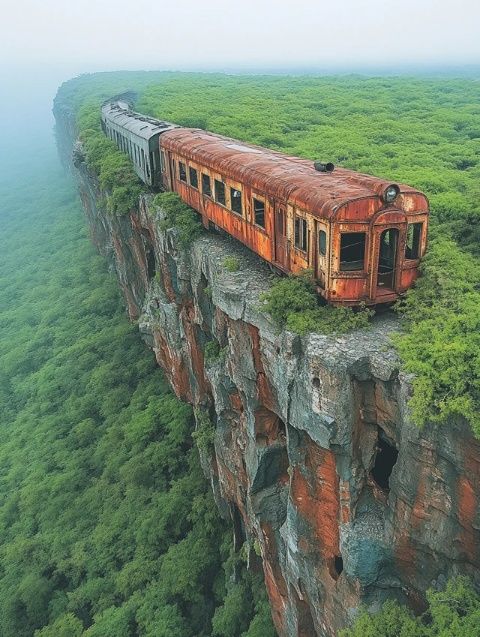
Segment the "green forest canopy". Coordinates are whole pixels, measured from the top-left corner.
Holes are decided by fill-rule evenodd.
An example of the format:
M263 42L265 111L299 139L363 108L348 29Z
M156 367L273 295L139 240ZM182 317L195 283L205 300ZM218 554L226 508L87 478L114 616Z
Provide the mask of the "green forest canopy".
M0 631L2 637L204 637L274 637L274 632L260 570L248 570L238 556L231 555L230 525L221 520L192 442L192 408L176 400L134 326L128 324L117 286L101 258L95 256L87 238L85 222L72 186L51 157L37 157L35 165L0 184L2 209L0 294ZM235 560L238 580L231 579Z
M410 184L423 190L429 197L432 209L429 252L423 264L423 278L400 308L405 324L405 334L395 341L406 371L414 373L412 409L413 420L419 425L462 415L469 421L476 435L480 437L480 299L478 259L480 252L480 84L476 78L331 76L327 77L285 76L229 76L217 74L113 73L81 77L63 86L59 99L82 114L80 122L88 132L87 152L92 154L106 180L122 173L124 160L107 139L99 141L98 113L100 101L120 92L132 89L138 93L137 110L187 126L199 127L301 156L331 161L346 167ZM321 323L323 313L309 307L286 319L290 327L301 332L313 329ZM111 199L111 210L122 209L136 194L131 175L127 187ZM347 328L356 324L348 317L341 323ZM96 135L92 133L95 116L97 123ZM328 312L323 314L332 323Z

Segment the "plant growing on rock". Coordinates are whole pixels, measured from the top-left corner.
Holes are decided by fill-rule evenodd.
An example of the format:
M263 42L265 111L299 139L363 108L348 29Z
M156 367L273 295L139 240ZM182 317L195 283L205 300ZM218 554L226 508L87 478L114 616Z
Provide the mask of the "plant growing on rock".
M393 601L387 600L378 614L372 615L366 611L362 612L355 622L353 627L340 632L340 637L477 637L480 624L480 598L468 578L459 577L449 582L444 591L437 591L431 590L427 592L428 609L419 617L415 617L410 610Z
M206 410L202 408L195 409L196 430L191 434L199 450L209 454L213 452L214 448L215 432L215 428Z
M223 267L229 272L233 273L238 271L240 267L240 261L237 257L233 256L229 256L224 259L223 263Z
M160 222L161 229L166 230L173 227L177 230L180 244L185 248L190 247L194 240L202 234L203 230L199 215L192 208L185 204L177 194L172 192L164 192L155 196L154 200L154 204L162 209L164 213L164 217Z
M313 279L309 271L299 276L291 276L276 279L269 291L260 296L263 302L262 311L266 311L273 319L279 328L284 328L302 335L312 332L327 333L343 333L353 330L367 327L373 312L363 307L357 310L349 308L338 308L320 304L320 299L316 293Z

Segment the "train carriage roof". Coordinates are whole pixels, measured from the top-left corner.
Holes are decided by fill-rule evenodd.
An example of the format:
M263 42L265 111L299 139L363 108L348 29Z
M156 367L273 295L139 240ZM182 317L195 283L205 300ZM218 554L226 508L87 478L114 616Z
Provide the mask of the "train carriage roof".
M102 107L102 115L108 122L112 123L129 132L147 141L156 135L176 127L177 125L145 116L129 109L127 103L117 102L107 102Z
M383 179L342 168L337 168L331 173L320 172L315 169L313 161L299 158L197 129L178 128L162 134L161 146L242 183L248 183L257 190L283 201L290 201L322 218L333 216L337 210L350 201L381 196L391 182ZM399 184L400 193L422 193L408 186Z

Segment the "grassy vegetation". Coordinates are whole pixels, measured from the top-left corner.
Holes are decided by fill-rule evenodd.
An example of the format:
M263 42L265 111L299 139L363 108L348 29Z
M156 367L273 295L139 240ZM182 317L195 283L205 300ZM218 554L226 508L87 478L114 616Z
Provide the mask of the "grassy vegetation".
M478 434L479 393L480 375L478 363L478 288L471 289L461 308L461 325L449 298L451 291L446 283L456 276L459 291L470 285L480 251L480 156L478 151L480 104L480 85L476 78L366 77L225 76L218 74L133 74L111 74L77 79L65 87L65 98L77 108L92 94L108 97L108 79L111 83L110 94L132 88L139 92L138 110L188 126L196 126L304 157L328 160L343 166L412 185L426 192L431 202L432 220L430 247L432 258L424 267L424 280L408 296L408 302L401 307L405 321L405 336L395 340L405 368L416 373L412 411L415 422L442 421L449 415L459 414L466 417ZM313 329L329 330L329 325L350 325L351 312L339 320L335 312L312 307L308 298L305 305L297 308L282 319L290 328L303 333ZM444 362L450 348L454 349L460 372L445 371ZM440 264L433 256L439 254L449 258L441 263L443 275L438 277L434 271ZM448 254L441 249L445 241L449 242ZM424 302L429 293L435 302ZM455 268L456 262L463 262L465 267ZM433 324L435 339L430 337Z
M241 580L233 582L230 569L231 527L221 519L202 471L192 436L194 426L192 409L175 398L150 353L146 351L136 329L127 322L116 282L90 247L80 208L71 186L57 167L48 170L44 160L35 174L26 170L1 184L0 287L0 632L3 637L204 637L212 635L214 617L216 634L223 636L222 623L236 628L228 635L261 637L255 627L262 621L273 630L258 578L244 570Z
M261 298L263 302L261 309L269 313L279 328L285 328L302 335L310 332L331 333L345 333L354 329L367 328L373 312L365 308L358 308L354 310L350 308L336 308L329 305L322 305L315 288L314 282L309 272L299 276L291 276L284 278L275 278L269 291L263 294Z
M196 238L202 234L203 228L199 215L194 210L184 203L176 193L170 192L165 192L155 196L154 203L164 211L165 216L160 223L160 227L166 230L173 227L177 230L179 242L184 248L188 248Z
M240 262L238 258L234 256L230 256L225 258L223 262L223 266L227 271L232 273L238 271L240 266Z
M394 602L386 602L381 611L375 615L371 615L364 611L356 621L353 628L341 632L339 637L477 637L480 624L480 598L468 578L458 577L448 583L444 591L427 591L428 609L421 617L414 617L410 611Z

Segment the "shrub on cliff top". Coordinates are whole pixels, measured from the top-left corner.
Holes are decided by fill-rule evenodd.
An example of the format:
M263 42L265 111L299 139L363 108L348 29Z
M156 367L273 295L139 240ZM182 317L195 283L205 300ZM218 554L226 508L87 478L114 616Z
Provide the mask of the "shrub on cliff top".
M165 230L173 227L177 229L179 241L183 247L189 247L195 239L199 237L203 230L199 215L195 211L182 201L178 194L171 192L165 192L157 195L154 199L154 204L158 206L164 211L165 215L160 223L160 227Z
M372 311L364 308L353 310L349 308L336 308L332 306L320 305L320 298L316 292L314 283L311 273L307 272L302 275L276 278L270 290L262 295L261 299L264 303L261 309L269 314L280 328L285 327L291 331L302 335L310 332L329 333L343 333L368 326Z
M427 592L428 609L421 617L414 617L411 611L392 601L387 601L380 612L374 616L365 611L360 614L352 628L340 632L340 637L477 637L480 624L480 598L467 578L459 577L448 582L445 591L435 591L431 590Z
M462 415L469 421L477 437L480 437L480 288L480 265L470 254L463 252L450 240L438 239L432 244L421 265L422 275L413 289L408 292L397 308L405 320L406 332L394 339L405 369L415 375L413 382L413 396L410 403L413 420L420 426L428 422L443 422L450 417Z

